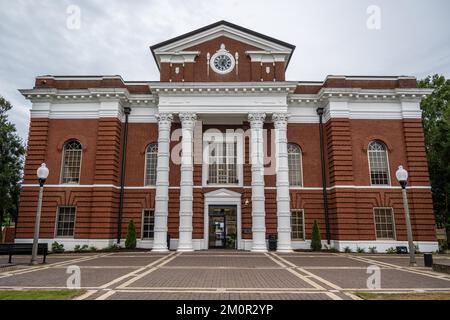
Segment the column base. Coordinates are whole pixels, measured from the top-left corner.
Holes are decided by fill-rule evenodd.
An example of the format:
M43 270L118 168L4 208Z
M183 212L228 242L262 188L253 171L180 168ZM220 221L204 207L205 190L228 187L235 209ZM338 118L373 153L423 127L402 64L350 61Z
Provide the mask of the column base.
M169 252L168 248L153 248L152 247L151 252Z
M290 253L294 252L293 249L287 248L279 248L279 249L277 248L276 252L283 253Z
M180 246L177 248L177 252L193 252L194 250L191 244L189 247L189 245L187 246Z
M266 246L264 245L255 245L257 246L253 246L250 251L253 252L268 252L268 250Z

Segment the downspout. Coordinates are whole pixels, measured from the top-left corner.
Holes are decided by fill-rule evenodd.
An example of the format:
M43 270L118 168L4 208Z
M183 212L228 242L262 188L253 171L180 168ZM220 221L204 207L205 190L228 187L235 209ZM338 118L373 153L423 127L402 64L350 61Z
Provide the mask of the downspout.
M319 116L320 140L320 154L321 158L322 180L322 184L323 198L325 218L327 244L330 245L331 237L330 233L329 210L328 202L327 187L326 169L325 164L324 138L324 131L323 118L324 108L317 108L316 112Z
M118 216L117 237L117 244L120 244L121 239L122 227L123 208L124 202L124 188L126 168L126 153L127 149L128 131L128 125L129 115L131 111L131 107L124 107L125 120L123 137L122 158L121 172L120 183L120 189L119 212Z

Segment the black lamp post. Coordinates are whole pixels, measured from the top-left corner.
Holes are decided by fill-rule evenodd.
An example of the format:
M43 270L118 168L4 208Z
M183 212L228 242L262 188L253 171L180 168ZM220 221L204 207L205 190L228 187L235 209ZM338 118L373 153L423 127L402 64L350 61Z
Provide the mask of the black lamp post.
M30 264L34 265L38 264L36 259L38 250L38 246L40 226L41 213L42 205L43 191L45 182L49 174L49 170L44 162L37 170L37 175L39 183L40 188L39 190L38 203L35 224L34 237L32 251L32 256Z
M406 189L408 176L408 172L402 167L404 166L399 166L396 172L396 177L402 188L403 204L404 205L405 219L407 230L407 235L409 248L410 260L410 266L416 266L415 253L415 249L413 241L412 229L411 225L409 208Z

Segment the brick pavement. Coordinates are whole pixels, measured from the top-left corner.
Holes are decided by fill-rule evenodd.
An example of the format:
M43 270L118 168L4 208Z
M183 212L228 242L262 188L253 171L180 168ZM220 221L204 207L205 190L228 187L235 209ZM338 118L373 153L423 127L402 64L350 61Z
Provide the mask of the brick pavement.
M374 290L387 292L406 291L450 291L450 275L432 272L431 268L425 268L421 262L422 257L418 256L419 268L408 268L408 256L387 255L320 253L294 253L290 254L237 252L237 251L212 250L192 253L171 253L131 252L49 255L47 264L34 267L28 266L29 257L18 256L13 260L19 265L14 269L0 270L0 289L35 289L39 290L61 288L65 288L68 277L67 268L71 266L79 266L81 276L81 287L89 291L79 299L184 299L201 300L216 299L220 300L239 299L253 300L264 299L288 300L311 299L348 299L357 298L350 293L358 290L367 291L368 267L375 266L379 268L381 277L381 288ZM449 257L435 257L437 261L450 261Z

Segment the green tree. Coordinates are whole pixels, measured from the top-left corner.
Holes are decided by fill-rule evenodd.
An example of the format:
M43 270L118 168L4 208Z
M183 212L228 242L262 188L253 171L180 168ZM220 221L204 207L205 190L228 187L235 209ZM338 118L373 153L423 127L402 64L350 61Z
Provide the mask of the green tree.
M320 251L322 247L321 240L321 236L319 226L316 220L314 220L314 222L312 232L311 249L314 251Z
M127 228L127 234L125 243L125 247L128 249L135 249L136 247L136 230L135 225L133 220L130 220L130 221Z
M7 112L12 109L12 105L0 95L0 226L4 224L5 219L17 220L23 165L23 158L25 153L25 149L22 140L17 134L15 126L9 121ZM2 232L0 227L0 242L2 238Z
M446 80L444 76L434 75L419 81L419 87L435 89L432 94L422 101L421 106L422 110L425 141L432 191L434 211L437 225L450 230L450 218L449 214L450 210L450 120L450 79Z

